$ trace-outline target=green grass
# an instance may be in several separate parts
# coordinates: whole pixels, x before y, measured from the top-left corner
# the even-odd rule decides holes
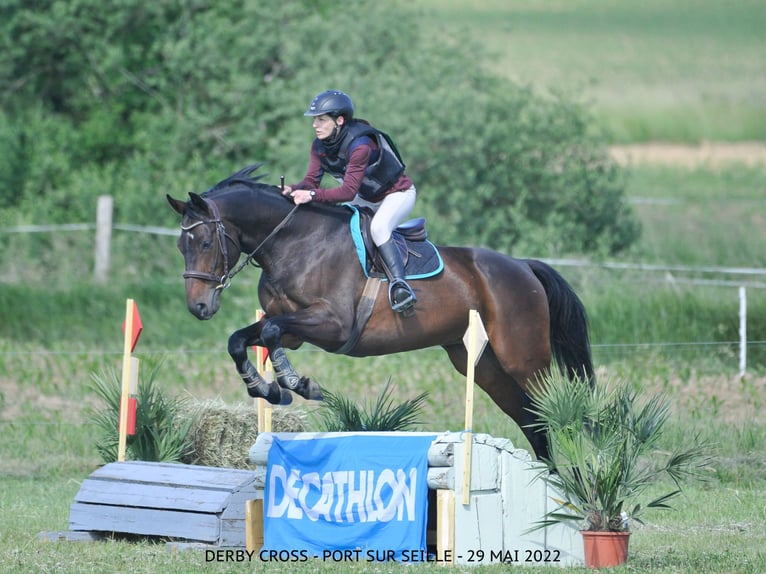
[[[667,167],[640,167],[629,172],[627,182],[628,196],[643,225],[642,239],[633,257],[651,263],[730,267],[766,267],[766,253],[763,248],[766,243],[766,228],[764,224],[766,179],[763,168],[736,167],[720,170],[698,169],[682,169]]]
[[[265,564],[255,560],[254,564],[206,562],[205,551],[169,552],[163,542],[139,541],[111,541],[95,543],[54,542],[38,540],[38,533],[66,530],[69,505],[78,489],[80,477],[16,477],[4,475],[0,480],[0,571],[21,573],[58,572],[62,573],[151,572],[183,573],[195,571],[234,572],[254,571],[285,572],[303,571],[308,567],[317,572],[330,573],[371,571],[368,564]],[[763,483],[755,487],[729,486],[714,484],[687,487],[676,511],[654,513],[646,526],[634,526],[628,565],[613,572],[759,572],[765,558],[766,533],[761,526],[766,518],[761,502],[764,491]],[[507,572],[508,566],[456,567],[450,572]],[[409,567],[400,565],[375,565],[375,571],[382,573],[404,572]],[[561,572],[556,568],[542,568],[539,572]],[[417,568],[433,569],[442,567],[425,565]],[[575,573],[586,569],[570,569]]]
[[[430,30],[444,41],[464,41],[469,38],[485,47],[490,56],[480,64],[493,73],[543,89],[572,89],[593,102],[598,121],[612,131],[617,142],[662,140],[684,142],[766,140],[766,37],[762,32],[766,24],[766,5],[757,0],[739,0],[723,3],[711,0],[625,2],[621,0],[549,0],[537,3],[524,0],[489,0],[466,2],[459,0],[416,0],[426,16]]]

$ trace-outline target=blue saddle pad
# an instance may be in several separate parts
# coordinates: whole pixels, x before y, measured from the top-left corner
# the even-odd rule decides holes
[[[410,280],[422,279],[438,275],[444,269],[443,261],[436,246],[427,240],[419,241],[411,241],[403,239],[406,243],[408,255],[405,266],[405,279]],[[367,252],[360,227],[360,218],[358,209],[350,204],[343,204],[353,212],[350,222],[350,230],[354,243],[359,261],[366,276],[375,276],[385,278],[385,274],[371,271],[369,262],[371,258],[367,257]]]

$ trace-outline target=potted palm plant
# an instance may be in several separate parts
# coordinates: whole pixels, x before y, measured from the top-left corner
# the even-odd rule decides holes
[[[689,446],[672,452],[662,451],[657,446],[669,414],[668,400],[660,395],[639,401],[638,393],[623,383],[611,385],[600,384],[594,388],[580,380],[570,380],[555,372],[536,385],[530,409],[537,418],[536,426],[547,431],[550,457],[547,461],[548,469],[540,476],[562,496],[554,499],[558,506],[543,517],[534,528],[541,528],[561,522],[575,523],[583,533],[586,565],[590,567],[610,566],[624,563],[627,559],[630,520],[642,523],[642,515],[647,509],[670,509],[669,502],[681,493],[681,482],[687,477],[698,477],[708,461],[707,446],[693,438]],[[657,496],[655,488],[649,496],[648,489],[655,484],[668,485],[667,491]]]

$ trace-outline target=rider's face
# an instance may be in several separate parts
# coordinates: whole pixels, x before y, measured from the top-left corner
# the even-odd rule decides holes
[[[334,118],[327,114],[313,117],[312,127],[314,128],[317,138],[321,140],[325,139],[330,136],[331,136],[336,126],[340,127],[344,123],[344,118],[341,116]]]

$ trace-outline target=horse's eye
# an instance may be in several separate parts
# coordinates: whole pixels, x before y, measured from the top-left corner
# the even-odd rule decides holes
[[[202,251],[206,251],[210,249],[212,246],[212,241],[210,240],[204,240],[203,242],[202,240],[200,247]]]

